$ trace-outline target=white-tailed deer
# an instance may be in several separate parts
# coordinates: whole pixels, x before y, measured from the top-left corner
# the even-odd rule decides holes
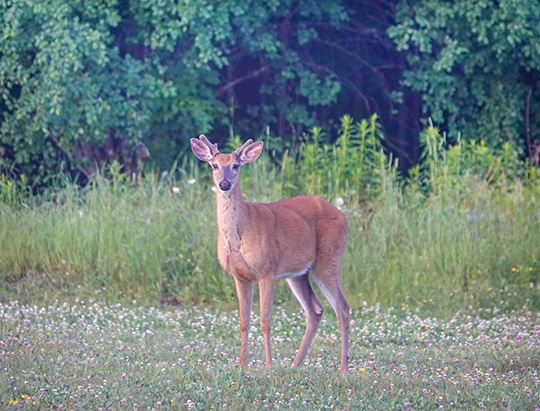
[[[337,314],[342,336],[341,351],[341,374],[347,370],[348,358],[349,305],[342,291],[340,283],[341,259],[346,246],[348,231],[347,218],[326,200],[317,196],[303,196],[285,199],[267,204],[244,203],[239,181],[240,166],[255,161],[261,154],[263,143],[250,140],[229,155],[218,152],[217,144],[211,144],[203,134],[197,139],[191,139],[192,152],[201,160],[208,162],[212,168],[214,181],[217,189],[218,257],[221,266],[234,277],[239,304],[241,339],[240,366],[245,367],[247,363],[249,327],[253,293],[252,284],[255,280],[259,283],[260,299],[260,321],[264,338],[266,366],[270,367],[272,362],[270,333],[274,288],[276,279],[285,279],[305,311],[307,324],[305,334],[293,362],[295,367],[301,364],[319,325],[324,308],[313,292],[308,276],[310,272]]]

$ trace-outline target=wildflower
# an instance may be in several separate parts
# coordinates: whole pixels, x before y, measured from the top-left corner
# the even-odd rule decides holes
[[[191,177],[188,181],[188,184],[192,185],[196,183],[196,179],[192,178]]]
[[[340,209],[342,208],[340,207],[344,205],[344,199],[341,197],[337,197],[335,201],[336,206],[339,210]]]
[[[83,218],[83,211],[81,210],[80,209],[78,213],[80,218]]]
[[[212,192],[216,193],[217,191],[216,187],[214,186],[212,186],[211,189]]]
[[[176,194],[178,194],[180,192],[180,188],[175,186],[176,187],[172,187],[172,192]]]

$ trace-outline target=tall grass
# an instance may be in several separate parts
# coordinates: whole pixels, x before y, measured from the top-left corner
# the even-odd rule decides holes
[[[201,297],[212,300],[214,295],[223,298],[227,277],[221,275],[216,268],[214,246],[216,233],[212,192],[197,185],[198,169],[192,166],[195,176],[172,182],[167,176],[159,179],[150,173],[142,183],[132,183],[128,177],[119,172],[118,165],[112,164],[109,180],[99,175],[87,189],[80,190],[74,185],[67,185],[61,192],[50,195],[48,199],[28,207],[24,204],[16,207],[0,203],[1,250],[0,269],[4,282],[5,292],[26,293],[25,287],[34,285],[39,286],[32,292],[56,294],[60,291],[70,296],[113,299],[154,299],[171,294],[184,299]]]
[[[505,294],[519,292],[531,301],[530,306],[540,309],[540,206],[540,177],[537,169],[528,169],[509,144],[498,154],[482,143],[460,141],[450,146],[435,128],[429,127],[422,136],[424,151],[421,163],[405,178],[398,175],[395,162],[384,154],[381,144],[382,136],[375,117],[355,123],[350,117],[344,117],[336,145],[323,144],[324,133],[316,128],[296,154],[285,154],[278,167],[265,156],[243,168],[242,185],[246,201],[267,202],[298,194],[319,194],[336,203],[349,218],[350,236],[343,267],[344,288],[352,305],[375,304],[441,308],[465,304],[475,307],[491,304],[508,304]],[[0,178],[0,275],[3,279],[0,300],[27,299],[79,298],[112,301],[137,299],[148,302],[231,302],[235,300],[232,278],[221,270],[216,259],[215,201],[208,170],[192,158],[170,172],[159,176],[148,172],[143,181],[134,181],[114,164],[84,189],[68,182],[59,189],[37,198],[30,196],[25,182],[14,183]],[[279,286],[277,298],[289,298],[284,286]]]

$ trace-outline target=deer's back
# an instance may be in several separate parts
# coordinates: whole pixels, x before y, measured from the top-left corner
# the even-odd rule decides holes
[[[271,203],[263,204],[275,212],[285,209],[293,210],[303,217],[304,220],[312,222],[323,220],[333,220],[340,223],[346,222],[345,216],[334,206],[325,199],[318,196],[298,196],[284,199]]]
[[[346,242],[348,227],[346,217],[325,199],[317,196],[301,196],[281,200],[273,203],[263,204],[247,203],[248,223],[240,229],[240,246],[225,250],[220,259],[222,266],[228,271],[245,279],[258,280],[262,276],[272,273],[279,278],[304,273],[314,264],[321,249],[333,245],[337,242]]]

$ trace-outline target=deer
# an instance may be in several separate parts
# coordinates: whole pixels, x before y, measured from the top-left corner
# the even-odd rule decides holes
[[[239,305],[241,346],[239,363],[242,369],[247,369],[249,332],[253,298],[253,283],[258,282],[260,302],[260,324],[264,339],[266,368],[270,368],[272,364],[271,343],[271,311],[273,305],[275,282],[284,278],[305,312],[306,320],[305,333],[292,363],[293,368],[301,365],[319,326],[323,312],[323,306],[313,291],[309,277],[310,273],[337,315],[341,333],[341,355],[340,374],[344,374],[348,368],[349,305],[343,293],[340,280],[342,257],[346,247],[349,228],[346,216],[329,202],[318,196],[298,196],[264,204],[244,202],[240,182],[240,168],[245,164],[253,162],[262,154],[263,142],[250,139],[230,154],[220,153],[216,143],[212,144],[204,135],[190,140],[193,153],[200,160],[210,164],[216,193],[217,217],[217,250],[218,260],[222,268],[233,276]]]

